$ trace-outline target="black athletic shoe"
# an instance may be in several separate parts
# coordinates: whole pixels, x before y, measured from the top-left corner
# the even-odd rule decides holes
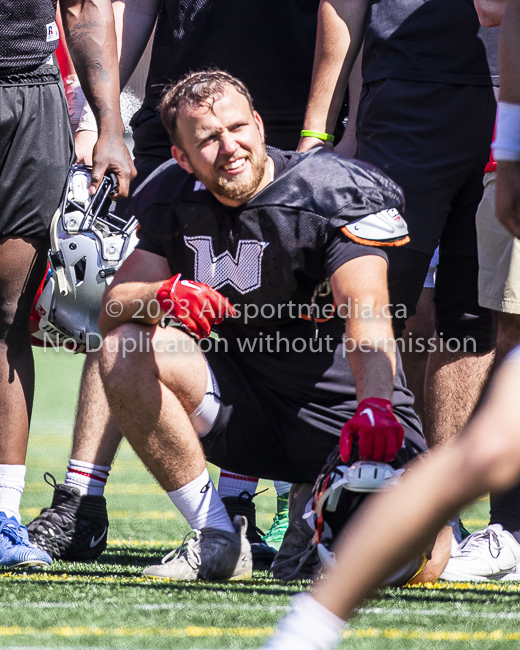
[[[232,522],[236,515],[245,516],[248,523],[246,535],[249,542],[250,542],[254,568],[265,568],[270,566],[276,554],[276,550],[267,545],[262,539],[263,531],[256,524],[256,508],[253,499],[255,495],[251,495],[248,491],[244,491],[237,497],[223,497],[222,500]]]
[[[278,580],[310,580],[318,574],[320,561],[317,551],[317,546],[312,544],[314,532],[307,520],[303,518],[305,514],[307,505],[312,496],[313,484],[293,484],[290,491],[288,503],[289,517],[289,525],[275,559],[272,564],[270,570],[272,577]]]
[[[107,544],[108,518],[105,498],[101,496],[86,495],[82,496],[76,488],[62,484],[57,484],[55,478],[50,474],[46,472],[44,476],[45,481],[55,489],[51,506],[42,510],[39,516],[27,526],[30,541],[45,551],[55,559],[75,561],[94,560],[105,550]]]

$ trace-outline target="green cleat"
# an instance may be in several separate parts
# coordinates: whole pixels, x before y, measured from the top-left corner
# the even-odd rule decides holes
[[[277,551],[280,549],[284,536],[289,524],[289,516],[288,501],[289,493],[286,493],[277,497],[277,513],[270,528],[262,538],[262,541],[268,546]]]

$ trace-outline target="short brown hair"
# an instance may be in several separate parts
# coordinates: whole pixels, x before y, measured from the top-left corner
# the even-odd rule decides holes
[[[254,110],[252,98],[246,86],[238,79],[226,72],[216,69],[211,69],[188,73],[175,84],[170,85],[165,91],[160,106],[161,119],[174,145],[179,145],[179,140],[176,131],[178,114],[181,107],[186,105],[193,106],[207,106],[211,111],[215,101],[221,98],[225,91],[225,86],[232,86],[240,93],[246,97],[252,111]]]

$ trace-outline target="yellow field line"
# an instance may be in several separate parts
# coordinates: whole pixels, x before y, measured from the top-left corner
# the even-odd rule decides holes
[[[168,579],[152,578],[141,576],[124,576],[116,574],[111,576],[70,575],[66,573],[57,573],[37,572],[33,573],[19,572],[0,573],[0,580],[24,582],[52,582],[75,583],[110,584],[122,583],[132,585],[160,582],[169,583]],[[452,582],[437,582],[406,586],[402,589],[417,589],[454,591],[465,590],[481,590],[505,593],[518,593],[520,589],[520,584],[503,583],[499,584],[486,582],[474,583]],[[271,586],[275,585],[279,588],[277,581],[270,579],[256,579],[252,580],[246,580],[241,584],[253,586],[262,585]],[[294,585],[286,584],[289,590],[294,589]],[[172,542],[173,546],[179,542]]]
[[[190,626],[183,628],[129,627],[103,628],[92,626],[80,626],[76,627],[64,626],[57,626],[38,629],[32,627],[10,626],[0,628],[0,636],[38,636],[43,635],[67,637],[94,636],[125,637],[130,636],[147,637],[255,637],[271,635],[274,630],[270,627],[235,627],[231,628]],[[500,628],[491,632],[481,631],[472,632],[454,631],[433,631],[413,630],[409,631],[391,628],[383,629],[373,628],[359,629],[346,629],[343,634],[343,638],[373,638],[445,641],[506,641],[520,640],[520,633],[505,633]]]
[[[464,641],[468,640],[477,641],[505,641],[520,640],[520,633],[504,633],[500,628],[491,632],[481,631],[473,632],[451,631],[432,631],[414,630],[408,631],[397,629],[386,629],[368,628],[366,629],[349,629],[344,632],[343,637],[348,638],[358,637],[365,638],[371,638],[376,637],[390,639],[407,639],[418,640],[449,641]]]
[[[66,573],[57,573],[37,572],[33,573],[9,571],[5,573],[0,573],[0,581],[23,583],[21,582],[60,583],[66,584],[81,583],[87,583],[101,585],[112,585],[116,584],[133,585],[172,584],[171,580],[160,578],[141,576],[116,575],[106,576],[70,575]],[[289,594],[294,592],[295,586],[285,583],[278,583],[271,579],[256,578],[251,580],[237,581],[232,584],[236,585],[239,584],[243,587],[249,587],[253,589],[257,587],[271,587],[276,586],[277,590],[285,590]]]
[[[179,514],[175,511],[159,511],[157,510],[141,511],[113,510],[109,510],[109,520],[126,520],[130,519],[137,520],[174,520],[179,518]],[[34,517],[38,516],[40,512],[40,508],[22,508],[21,513],[23,517]]]
[[[136,520],[174,520],[179,518],[179,513],[173,510],[167,511],[161,511],[155,510],[143,511],[109,510],[109,520],[127,520],[131,519]],[[40,514],[40,508],[22,508],[21,513],[23,517],[34,518]],[[258,513],[258,518],[274,519],[274,513]]]
[[[109,519],[123,519],[146,520],[173,520],[178,518],[178,513],[174,511],[158,511],[156,510],[144,511],[109,510]]]
[[[39,629],[31,627],[9,626],[11,627],[0,627],[0,636],[39,635],[45,635],[69,637],[88,635],[93,636],[101,636],[120,637],[125,636],[154,637],[158,636],[167,637],[219,637],[223,636],[240,637],[252,637],[269,635],[273,633],[273,628],[252,628],[246,627],[226,628],[189,626],[185,628],[148,628],[140,627],[130,628],[126,627],[104,628],[87,626],[71,627],[67,626],[61,627],[57,626]]]
[[[520,591],[520,584],[516,583],[503,583],[499,584],[487,582],[436,582],[434,583],[424,583],[411,585],[407,585],[402,588],[409,589],[445,590],[483,590],[501,592],[509,592],[511,593]]]
[[[130,495],[134,496],[139,495],[163,495],[164,491],[157,483],[146,483],[142,484],[130,483],[112,483],[108,482],[104,491],[109,494],[126,495]],[[35,491],[40,492],[49,489],[45,482],[41,481],[37,482],[28,482],[26,485],[26,491]]]
[[[182,540],[137,540],[115,539],[108,539],[108,547],[122,548],[126,547],[139,548],[160,548],[173,546],[173,547],[181,545]]]
[[[144,495],[148,496],[153,495],[164,495],[164,490],[156,483],[144,483],[108,482],[105,488],[105,493],[113,495],[128,495],[135,496]],[[31,491],[40,492],[49,490],[47,485],[43,480],[36,482],[26,482],[26,491]],[[269,489],[261,495],[262,497],[269,496],[276,496],[276,491],[272,488]]]

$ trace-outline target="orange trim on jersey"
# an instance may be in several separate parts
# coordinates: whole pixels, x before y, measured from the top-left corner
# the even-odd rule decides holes
[[[332,318],[333,318],[336,308],[336,304],[334,300],[333,303],[334,310],[333,314],[329,317],[327,318],[315,319],[314,319],[316,323],[321,323],[326,322]],[[307,321],[311,321],[313,317],[302,314],[300,314],[300,318]]]
[[[410,238],[407,234],[404,238],[390,242],[385,242],[369,240],[358,237],[350,232],[346,227],[341,228],[341,230],[347,237],[360,244],[379,247],[395,247],[402,246],[410,242]]]

